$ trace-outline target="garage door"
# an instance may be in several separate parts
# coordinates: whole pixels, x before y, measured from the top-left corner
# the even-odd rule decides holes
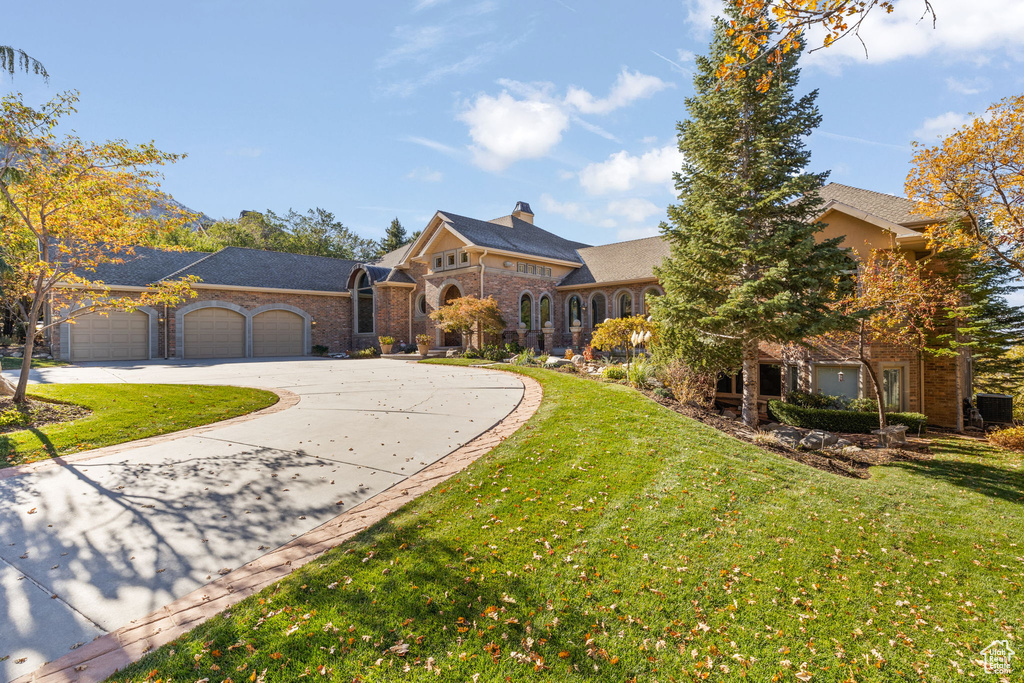
[[[256,315],[253,319],[253,356],[297,356],[304,354],[303,344],[304,318],[292,312],[281,310],[271,310]]]
[[[184,315],[184,358],[233,358],[245,356],[245,317],[237,312],[222,308],[203,308]]]
[[[133,312],[113,311],[107,314],[93,313],[77,318],[75,324],[70,325],[70,348],[72,361],[93,361],[144,360],[149,358],[149,315],[140,311]]]

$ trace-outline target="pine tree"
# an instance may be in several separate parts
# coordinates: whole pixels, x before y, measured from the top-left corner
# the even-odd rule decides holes
[[[407,232],[396,217],[391,223],[386,232],[385,237],[381,240],[380,247],[381,255],[388,253],[405,245],[411,241],[407,236]]]
[[[685,360],[699,366],[702,359],[685,357],[704,348],[732,349],[743,363],[743,421],[756,427],[759,344],[763,342],[791,343],[843,326],[845,321],[828,306],[851,284],[843,274],[852,264],[838,239],[815,241],[823,225],[815,220],[822,202],[816,193],[828,174],[807,172],[810,156],[802,141],[821,121],[815,103],[816,91],[798,98],[793,94],[799,78],[798,51],[787,52],[777,64],[764,59],[751,61],[748,78],[722,82],[716,75],[717,66],[733,48],[726,22],[718,19],[709,55],[698,57],[694,96],[686,100],[689,119],[678,124],[679,149],[686,159],[676,181],[680,203],[669,207],[669,222],[660,228],[671,244],[671,255],[657,272],[666,292],[655,308],[658,317],[678,334],[700,342],[680,345]],[[773,70],[772,87],[765,92],[758,92],[759,71]]]

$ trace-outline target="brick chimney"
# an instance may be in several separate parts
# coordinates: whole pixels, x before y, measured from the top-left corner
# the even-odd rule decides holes
[[[512,212],[512,216],[520,219],[531,224],[534,224],[534,215],[528,203],[527,202],[519,201],[516,205],[514,211]]]

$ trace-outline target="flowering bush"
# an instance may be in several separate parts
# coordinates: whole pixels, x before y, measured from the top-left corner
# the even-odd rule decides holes
[[[381,345],[393,345],[395,342],[395,338],[390,336],[381,336],[377,338]]]
[[[593,361],[595,356],[594,352],[594,348],[589,345],[583,350],[583,357],[585,361]]]
[[[1024,427],[1019,426],[1002,429],[994,432],[989,435],[989,440],[996,445],[1009,450],[1019,451],[1024,451]]]
[[[417,344],[422,345],[429,345],[431,341],[430,339],[430,335],[426,334],[416,334],[416,340]]]

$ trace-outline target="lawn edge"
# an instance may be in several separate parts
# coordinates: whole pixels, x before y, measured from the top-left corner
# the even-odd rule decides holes
[[[35,462],[0,469],[0,481],[19,476],[36,473],[122,452],[129,449],[149,446],[203,433],[215,429],[244,422],[288,409],[298,404],[301,397],[297,394],[285,389],[265,387],[237,387],[245,389],[255,389],[270,392],[278,396],[278,402],[259,410],[203,425],[97,448],[65,456],[58,456]]]
[[[507,415],[475,438],[418,472],[316,528],[153,612],[103,636],[32,672],[15,679],[10,683],[98,683],[147,654],[181,636],[212,617],[283,578],[302,566],[351,538],[460,472],[520,429],[537,411],[543,399],[542,384],[534,378],[513,371],[479,368],[491,372],[503,372],[514,375],[524,384],[524,393],[517,406]]]

